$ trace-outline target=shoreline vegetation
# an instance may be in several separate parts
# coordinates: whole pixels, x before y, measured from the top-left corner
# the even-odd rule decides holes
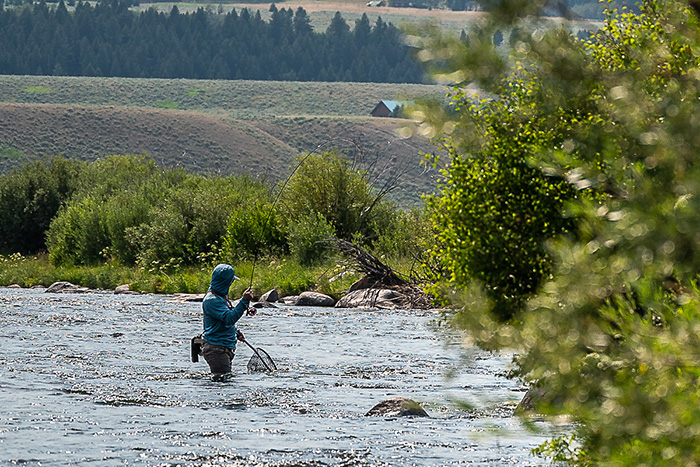
[[[132,291],[151,293],[206,293],[213,265],[222,262],[231,263],[242,280],[232,285],[232,297],[251,285],[257,297],[274,288],[283,297],[313,290],[339,300],[362,275],[329,239],[340,238],[361,246],[402,277],[415,277],[420,251],[426,248],[430,228],[425,210],[404,211],[385,199],[390,186],[374,187],[366,172],[341,153],[331,150],[324,153],[302,155],[286,183],[258,181],[247,176],[192,175],[179,168],[161,168],[146,156],[113,156],[91,163],[58,157],[28,164],[0,177],[0,285],[30,287],[64,281],[92,289],[112,290],[127,283]]]
[[[147,269],[135,266],[126,266],[112,263],[84,266],[58,266],[51,264],[46,253],[30,256],[16,254],[0,255],[0,288],[39,288],[48,289],[55,284],[64,282],[73,285],[81,292],[93,292],[151,294],[181,296],[203,296],[208,290],[214,263],[179,268],[170,271],[165,267]],[[254,301],[258,301],[269,292],[274,291],[279,298],[280,303],[295,304],[297,297],[306,292],[321,294],[338,302],[352,292],[354,284],[366,281],[367,275],[353,267],[351,260],[338,257],[330,258],[321,264],[313,266],[300,264],[291,257],[277,259],[269,259],[261,264],[245,261],[233,265],[241,280],[233,283],[228,295],[235,300],[250,286],[253,291]],[[424,309],[439,309],[432,298],[419,287],[408,283],[401,286],[387,286],[383,284],[374,284],[371,288],[377,291],[391,289],[395,290],[393,304],[379,295],[369,293],[344,306],[351,307]],[[409,277],[412,265],[403,260],[394,261],[394,267],[386,266],[399,276]],[[412,303],[408,308],[401,303]],[[66,292],[75,292],[69,287]]]
[[[579,466],[700,466],[700,275],[700,165],[696,164],[700,127],[700,4],[649,0],[640,3],[640,11],[609,9],[602,29],[581,38],[564,28],[544,28],[535,20],[543,5],[529,2],[506,2],[460,38],[429,25],[415,30],[410,40],[433,77],[461,83],[451,90],[451,106],[416,102],[406,113],[438,149],[427,158],[440,172],[433,195],[419,208],[407,211],[389,201],[388,194],[401,182],[397,177],[379,185],[353,157],[334,149],[298,156],[287,185],[248,176],[192,175],[182,168],[163,168],[147,157],[113,156],[90,163],[57,158],[26,165],[0,178],[0,252],[10,252],[0,269],[0,281],[11,281],[11,275],[44,284],[59,278],[90,286],[134,283],[134,289],[202,292],[213,264],[233,263],[240,278],[251,277],[257,294],[278,286],[283,294],[312,290],[339,295],[358,278],[342,269],[329,237],[357,244],[397,270],[418,278],[429,292],[448,301],[456,312],[446,320],[483,350],[507,350],[515,356],[510,376],[530,386],[533,411],[556,422],[566,420],[572,433],[549,440],[531,452],[557,463]],[[467,85],[474,84],[492,98],[475,101]],[[491,40],[506,27],[512,32],[506,40]],[[508,61],[496,42],[511,46]],[[239,295],[246,279],[231,292]],[[44,88],[31,89],[40,97]]]
[[[146,268],[137,266],[126,266],[108,262],[96,265],[68,266],[58,266],[51,264],[46,253],[36,255],[26,256],[18,254],[0,255],[0,286],[18,285],[23,288],[48,287],[53,283],[63,281],[96,290],[113,290],[120,285],[129,284],[129,290],[141,293],[170,294],[204,294],[209,286],[213,264],[183,267],[172,270],[167,267]],[[272,289],[277,289],[280,296],[298,295],[302,292],[311,290],[326,294],[337,300],[343,295],[354,281],[360,278],[360,274],[349,270],[340,262],[330,261],[318,266],[302,266],[288,257],[277,260],[270,260],[256,264],[252,285],[255,298]],[[230,297],[238,297],[251,284],[252,260],[232,264],[241,280],[232,284]]]

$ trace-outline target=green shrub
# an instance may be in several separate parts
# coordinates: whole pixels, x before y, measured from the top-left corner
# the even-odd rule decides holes
[[[53,282],[47,272],[48,266],[45,257],[26,257],[18,253],[6,255],[0,255],[0,284],[4,285],[17,284],[27,288],[36,285],[47,285]]]
[[[261,257],[277,256],[285,252],[287,243],[285,234],[279,220],[279,213],[273,209],[271,203],[251,200],[250,204],[239,206],[230,212],[230,217],[227,228],[227,232],[223,242],[223,249],[225,257],[235,260],[250,259]]]
[[[334,234],[334,228],[327,222],[325,217],[319,213],[311,213],[306,216],[300,218],[289,226],[289,238],[290,252],[295,259],[302,265],[308,265],[317,264],[326,261],[328,253],[334,248],[330,240]]]
[[[80,182],[75,195],[76,199],[88,195],[98,198],[105,199],[119,192],[130,191],[136,188],[143,189],[145,194],[151,199],[158,196],[162,196],[164,190],[182,183],[188,178],[188,174],[182,168],[159,168],[152,159],[145,155],[141,156],[131,155],[112,155],[105,158],[91,163],[86,166],[85,174],[80,178]]]
[[[406,258],[417,259],[424,259],[427,250],[432,244],[433,239],[430,219],[427,210],[414,209],[410,211],[395,210],[390,212],[386,215],[387,222],[381,228],[377,228],[378,236],[371,249],[376,255],[383,256],[393,259],[402,259]]]
[[[107,236],[106,249],[103,253],[104,259],[111,258],[116,259],[125,264],[134,264],[141,254],[141,245],[131,236],[131,232],[139,226],[150,225],[154,217],[152,210],[152,200],[138,192],[123,191],[109,198],[104,207],[104,211],[101,213]]]
[[[29,94],[47,94],[51,93],[51,89],[49,87],[43,86],[28,86],[23,89],[23,91]]]
[[[187,227],[184,216],[176,210],[169,207],[160,206],[150,209],[150,222],[128,227],[124,232],[125,240],[134,245],[137,255],[138,264],[145,265],[173,263],[178,264],[188,256],[186,251]]]
[[[186,241],[189,262],[196,262],[195,256],[201,254],[211,254],[216,245],[223,245],[225,237],[229,234],[228,226],[235,213],[244,207],[266,202],[269,197],[269,187],[262,181],[245,176],[223,178],[213,177],[191,180],[192,189],[186,188],[174,194],[173,198],[179,206],[188,223],[188,235]],[[282,240],[274,240],[277,234],[276,219],[271,218],[266,232],[260,232],[261,236],[268,235],[262,240],[270,245],[277,243],[284,244]]]
[[[551,272],[551,259],[546,250],[546,241],[572,228],[571,221],[563,216],[564,202],[575,198],[575,191],[563,180],[546,176],[538,169],[529,167],[524,160],[527,156],[525,142],[505,143],[506,135],[496,135],[493,148],[477,155],[462,155],[452,151],[450,169],[439,196],[429,199],[435,229],[438,233],[432,254],[448,273],[448,282],[461,289],[472,281],[480,281],[494,303],[494,313],[506,321],[521,311],[524,301],[535,293]]]
[[[92,264],[108,258],[127,264],[138,263],[150,269],[171,270],[180,265],[192,265],[206,257],[213,262],[219,254],[218,246],[225,236],[238,242],[246,252],[265,247],[276,252],[282,251],[286,243],[277,225],[276,216],[271,216],[265,229],[261,228],[269,211],[265,200],[270,194],[263,182],[251,180],[247,177],[209,177],[189,175],[180,169],[159,169],[148,157],[128,156],[113,156],[89,166],[80,181],[78,190],[54,220],[48,233],[51,260],[56,264]],[[227,229],[230,224],[232,233],[239,226],[241,234],[232,237]],[[232,216],[239,216],[240,223],[230,221]]]
[[[20,159],[25,157],[24,153],[14,148],[10,147],[0,146],[0,158],[15,159]]]
[[[0,176],[0,252],[13,253],[32,254],[46,249],[45,236],[51,222],[63,203],[67,201],[78,188],[84,167],[82,163],[58,157],[23,165],[19,170]]]
[[[156,106],[160,108],[169,109],[177,109],[179,104],[176,102],[172,100],[161,100],[156,102]]]
[[[192,88],[187,88],[184,93],[190,97],[198,97],[198,96],[206,94],[208,90],[206,88],[196,87],[190,87]]]
[[[64,206],[53,220],[47,233],[47,245],[51,262],[55,264],[94,264],[104,259],[101,253],[109,246],[108,235],[102,219],[105,202],[88,195],[77,202]]]
[[[278,280],[278,286],[283,296],[288,295],[297,295],[315,288],[316,284],[316,277],[313,276],[312,270],[298,266],[293,268],[288,268],[282,276]]]
[[[363,238],[370,239],[376,238],[375,226],[378,214],[383,206],[382,195],[375,192],[368,182],[366,172],[355,167],[342,155],[335,151],[328,151],[322,154],[313,153],[299,157],[296,170],[281,195],[281,204],[289,215],[289,221],[295,222],[317,213],[323,216],[328,224],[333,226],[336,236],[342,239],[349,240],[358,235]]]

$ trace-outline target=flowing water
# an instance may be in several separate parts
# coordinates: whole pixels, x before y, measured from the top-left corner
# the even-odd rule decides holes
[[[234,376],[229,382],[212,382],[205,361],[190,362],[189,340],[202,328],[200,303],[179,303],[169,296],[148,295],[80,294],[48,294],[42,289],[0,289],[0,465],[34,465],[267,466],[544,465],[544,461],[529,454],[530,449],[564,430],[536,421],[539,432],[528,429],[511,413],[524,391],[515,381],[505,378],[510,358],[466,348],[434,324],[440,315],[421,311],[380,311],[295,307],[261,310],[256,317],[244,317],[238,325],[253,345],[264,348],[280,368],[274,374],[247,373],[246,364],[253,351],[240,343],[234,360]],[[422,404],[431,418],[364,417],[377,402],[393,397],[408,397]]]

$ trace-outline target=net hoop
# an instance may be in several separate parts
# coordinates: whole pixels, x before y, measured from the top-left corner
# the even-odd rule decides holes
[[[248,373],[265,372],[276,371],[277,369],[276,365],[272,359],[266,351],[261,348],[256,348],[256,352],[254,352],[247,364]]]

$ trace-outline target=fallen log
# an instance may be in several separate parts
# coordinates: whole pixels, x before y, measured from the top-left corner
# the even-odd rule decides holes
[[[411,308],[428,309],[433,307],[433,300],[425,294],[418,284],[408,276],[397,272],[362,247],[351,242],[333,237],[333,242],[342,254],[346,257],[349,268],[365,276],[350,287],[349,292],[365,289],[388,289],[396,291],[402,294],[406,297],[404,308]]]

